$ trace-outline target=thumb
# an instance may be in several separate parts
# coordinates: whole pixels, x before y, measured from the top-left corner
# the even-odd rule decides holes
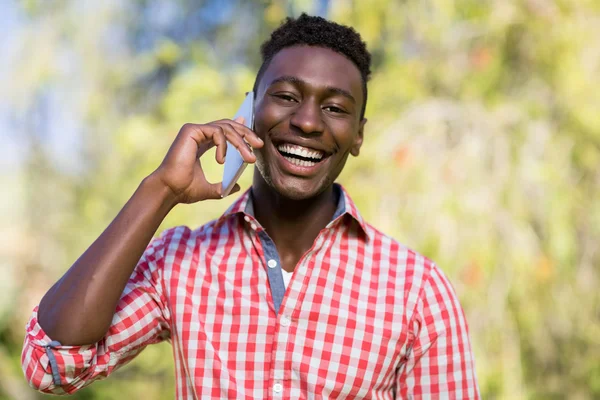
[[[241,189],[239,184],[236,183],[230,192],[229,195],[233,194],[237,192]]]
[[[229,197],[231,195],[239,191],[240,190],[240,186],[236,183],[229,193],[225,196],[223,196],[222,191],[221,189],[220,191],[219,198]],[[220,183],[219,185],[221,185]]]
[[[218,183],[210,183],[206,189],[204,190],[205,194],[205,199],[218,199],[222,198],[222,183],[220,182]]]
[[[232,189],[227,196],[223,196],[223,192],[222,183],[220,182],[218,183],[209,184],[209,186],[206,195],[206,199],[220,199],[226,197],[239,191],[240,190],[240,186],[236,183]]]

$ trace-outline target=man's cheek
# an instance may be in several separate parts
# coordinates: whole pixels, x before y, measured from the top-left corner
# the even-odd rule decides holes
[[[265,135],[274,128],[279,128],[280,125],[284,124],[289,116],[289,111],[288,109],[276,106],[267,102],[263,102],[255,111],[255,130],[258,135]]]

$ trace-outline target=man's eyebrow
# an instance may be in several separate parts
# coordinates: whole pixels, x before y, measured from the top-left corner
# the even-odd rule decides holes
[[[277,78],[272,81],[268,86],[271,86],[277,83],[284,82],[295,84],[305,85],[309,85],[309,83],[297,77],[293,76],[284,75]],[[344,96],[350,100],[354,103],[357,103],[353,95],[348,91],[337,87],[331,86],[327,86],[324,88],[328,91]]]

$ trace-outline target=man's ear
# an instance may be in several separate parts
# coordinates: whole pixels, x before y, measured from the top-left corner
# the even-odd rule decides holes
[[[355,157],[359,155],[360,151],[360,149],[363,143],[363,139],[364,127],[368,119],[364,118],[360,121],[360,124],[357,137],[356,137],[353,145],[351,149],[351,154]]]

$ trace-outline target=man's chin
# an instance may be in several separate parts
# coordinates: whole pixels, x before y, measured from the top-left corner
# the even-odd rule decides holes
[[[324,182],[308,182],[291,178],[287,178],[283,180],[276,180],[269,185],[271,189],[278,193],[279,196],[291,200],[298,201],[307,200],[316,197],[324,191],[326,190],[328,185]]]
[[[299,184],[296,182],[277,182],[271,187],[281,196],[288,199],[297,201],[306,200],[314,197],[321,193],[325,188],[321,187],[321,185],[313,185]]]
[[[291,200],[298,201],[310,199],[315,197],[324,192],[327,188],[333,184],[333,181],[329,182],[328,178],[313,179],[309,180],[291,176],[282,176],[278,174],[272,174],[273,171],[266,168],[264,163],[259,160],[256,164],[258,171],[267,185],[280,196]]]

